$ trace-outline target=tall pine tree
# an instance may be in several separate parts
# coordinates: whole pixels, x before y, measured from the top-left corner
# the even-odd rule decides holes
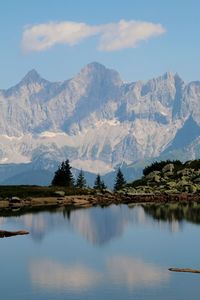
[[[100,175],[98,174],[97,174],[94,184],[93,188],[97,190],[102,190],[107,188],[103,180],[102,180]]]
[[[74,179],[72,174],[71,169],[72,168],[69,163],[69,160],[65,160],[67,161],[62,162],[58,169],[55,173],[54,177],[52,181],[52,185],[55,186],[72,187],[74,186]]]
[[[84,172],[81,170],[77,178],[76,183],[76,187],[82,189],[86,188],[86,180],[84,176]]]
[[[117,191],[123,188],[126,183],[125,178],[124,180],[124,176],[120,168],[119,168],[117,172],[115,181],[114,190]]]

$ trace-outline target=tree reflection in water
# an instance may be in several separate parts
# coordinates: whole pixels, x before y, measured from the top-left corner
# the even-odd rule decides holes
[[[157,204],[153,204],[143,205],[143,210],[144,208],[145,213],[151,216],[156,220],[168,221],[171,222],[176,221],[180,222],[184,220],[186,220],[192,223],[199,224],[200,224],[200,204],[198,203],[192,202],[188,203],[182,202],[184,203]]]
[[[46,208],[27,210],[22,210],[15,212],[4,212],[0,218],[0,223],[3,228],[11,226],[16,230],[15,228],[22,228],[30,232],[30,237],[37,242],[42,242],[45,236],[52,233],[54,231],[65,231],[69,232],[73,231],[79,234],[90,243],[98,246],[105,245],[112,240],[116,238],[118,239],[125,234],[127,228],[131,227],[134,228],[140,225],[148,227],[163,226],[161,227],[172,232],[176,232],[182,229],[183,224],[183,220],[197,224],[200,224],[200,204],[192,202],[190,203],[179,203],[153,204],[135,205],[130,207],[126,205],[121,205],[117,206],[113,205],[105,208],[97,207],[86,209],[71,210],[63,207],[57,208]]]

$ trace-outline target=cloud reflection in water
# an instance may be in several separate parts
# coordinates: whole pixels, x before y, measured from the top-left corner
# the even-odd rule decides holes
[[[58,290],[70,290],[74,292],[79,292],[90,289],[102,283],[105,283],[122,285],[131,289],[149,286],[158,286],[164,281],[168,281],[170,274],[166,271],[164,271],[159,267],[153,264],[148,263],[141,260],[125,256],[112,256],[105,261],[105,267],[103,271],[95,270],[83,264],[65,265],[49,260],[30,262],[30,274],[32,283],[34,286],[49,290],[53,289]]]
[[[125,256],[113,256],[108,259],[107,263],[108,271],[109,269],[111,280],[120,284],[128,286],[128,288],[140,287],[154,285],[159,285],[160,283],[169,279],[169,271],[164,271],[159,267],[153,264],[145,262],[140,259],[137,259]]]
[[[63,289],[69,289],[78,292],[84,289],[88,289],[96,285],[101,279],[101,274],[83,265],[79,264],[73,265],[74,266],[69,265],[69,266],[49,260],[44,261],[38,261],[30,263],[30,272],[31,280],[34,286],[38,286],[45,289],[54,289],[58,290]]]

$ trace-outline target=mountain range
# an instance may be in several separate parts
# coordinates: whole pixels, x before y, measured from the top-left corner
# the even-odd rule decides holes
[[[140,81],[128,83],[123,81],[118,73],[96,62],[93,62],[84,67],[74,78],[61,82],[50,82],[42,78],[35,70],[31,70],[17,85],[6,90],[0,90],[0,183],[13,184],[31,183],[36,184],[49,184],[52,175],[61,160],[68,158],[75,170],[82,169],[86,172],[89,180],[93,180],[95,173],[99,173],[109,180],[110,176],[120,166],[129,180],[140,175],[144,165],[154,160],[163,159],[176,159],[187,160],[199,158],[200,150],[200,81],[195,81],[187,83],[179,75],[168,72],[159,77],[146,81]]]

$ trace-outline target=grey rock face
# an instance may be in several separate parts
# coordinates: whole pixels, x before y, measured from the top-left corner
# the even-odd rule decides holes
[[[8,163],[37,162],[38,167],[41,163],[45,169],[51,168],[55,162],[68,158],[78,167],[91,171],[105,173],[110,171],[121,163],[130,164],[147,158],[158,157],[163,153],[169,153],[184,146],[186,158],[191,156],[191,158],[198,157],[200,150],[200,141],[199,137],[200,129],[200,82],[185,83],[177,74],[167,73],[157,78],[144,82],[124,83],[117,72],[109,69],[98,63],[91,63],[81,70],[79,74],[72,79],[62,82],[53,83],[44,79],[34,70],[30,71],[17,85],[7,90],[0,90],[0,163]],[[190,135],[190,139],[184,138],[186,134]],[[195,134],[191,134],[195,129]]]

